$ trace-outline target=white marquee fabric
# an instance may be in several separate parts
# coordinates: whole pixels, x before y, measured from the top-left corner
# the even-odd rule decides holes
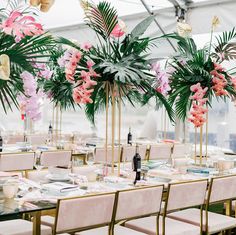
[[[54,34],[65,37],[78,40],[80,42],[88,41],[95,43],[96,41],[95,36],[87,26],[83,23],[83,13],[78,1],[70,0],[65,7],[62,3],[66,0],[57,0],[53,10],[42,17],[42,19],[48,29]],[[212,19],[215,15],[219,17],[221,24],[216,30],[220,32],[231,29],[236,25],[235,11],[236,7],[236,0],[206,0],[204,1],[196,1],[188,6],[187,16],[186,14],[187,22],[193,27],[193,34],[204,34],[210,32],[211,22]],[[109,0],[114,5],[127,25],[129,31],[139,22],[149,15],[139,0]],[[146,0],[146,2],[151,9],[155,9],[156,19],[166,33],[170,33],[176,31],[176,25],[175,8],[166,0],[162,0],[162,5],[155,5],[156,7],[152,7],[152,3],[157,1]],[[153,53],[153,56],[163,57],[173,52],[173,50],[169,44],[166,41],[162,46],[157,48]],[[157,36],[162,34],[154,22],[147,31],[147,35],[152,36]],[[61,12],[56,17],[62,21],[56,19],[52,20],[53,17],[56,16],[54,11],[59,11],[61,8]],[[72,2],[75,3],[73,10],[68,14],[71,9]],[[67,26],[58,26],[63,24]]]

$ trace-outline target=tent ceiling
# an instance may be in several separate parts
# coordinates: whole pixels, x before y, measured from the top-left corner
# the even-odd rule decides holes
[[[54,28],[72,25],[83,23],[83,11],[80,6],[79,0],[70,0],[68,4],[68,0],[56,0],[54,5],[49,12],[45,14],[41,13],[42,21],[46,28],[51,29],[49,28]],[[108,0],[117,10],[120,17],[124,16],[136,14],[145,12],[146,10],[141,1],[139,0]],[[205,0],[151,0],[145,0],[149,8],[153,11],[159,10],[161,9],[173,7],[176,3],[182,6],[186,3],[195,2],[207,1]],[[100,0],[93,0],[93,2],[98,3]]]

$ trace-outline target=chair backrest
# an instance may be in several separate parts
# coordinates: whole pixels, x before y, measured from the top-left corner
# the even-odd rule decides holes
[[[44,167],[55,166],[69,166],[71,163],[72,152],[71,151],[63,150],[58,150],[56,151],[43,151],[41,154],[41,163]]]
[[[133,160],[133,156],[135,155],[135,148],[136,150],[135,146],[123,146],[122,153],[122,161],[129,162]],[[146,145],[139,145],[139,153],[140,155],[142,160],[144,160],[146,156]]]
[[[186,147],[188,147],[184,144],[174,144],[173,149],[173,151],[171,155],[172,158],[185,158],[186,152]]]
[[[118,197],[117,208],[116,212],[115,221],[118,222],[125,219],[131,219],[137,217],[143,216],[147,216],[157,214],[160,212],[162,197],[163,189],[163,185],[157,185],[159,186],[142,187],[144,188],[133,189],[121,191],[118,192]]]
[[[49,172],[48,169],[44,169],[39,171],[37,170],[32,170],[26,171],[26,178],[33,181],[38,182],[42,181],[40,180],[45,180],[46,175],[50,173]]]
[[[182,209],[194,206],[196,206],[204,204],[205,197],[208,183],[207,178],[206,180],[204,179],[205,180],[192,181],[188,182],[178,183],[169,184],[167,200],[165,207],[165,212],[173,211],[175,210]]]
[[[208,198],[209,202],[210,203],[227,200],[228,199],[235,199],[236,197],[236,175],[232,175],[230,176],[226,176],[222,177],[212,178],[209,190]]]
[[[62,199],[58,201],[57,213],[54,234],[60,233],[68,231],[68,232],[77,231],[81,231],[90,228],[108,225],[112,222],[113,209],[115,200],[115,193],[108,193],[106,194],[102,194],[86,196],[68,199]]]
[[[23,134],[21,135],[9,135],[9,139],[7,143],[10,144],[16,144],[18,142],[24,142],[24,135]]]
[[[106,163],[106,149],[104,148],[96,148],[95,150],[95,154],[94,158],[95,162],[99,163],[100,162],[104,163],[105,161]],[[117,147],[115,147],[114,150],[114,162],[118,162],[118,159],[121,157],[119,152],[119,148]],[[107,156],[107,163],[112,163],[112,148],[110,147],[108,147]]]
[[[33,169],[34,165],[34,152],[20,152],[18,153],[5,153],[0,154],[0,171],[15,171],[28,170]]]
[[[46,143],[47,135],[39,134],[35,135],[28,135],[27,137],[27,141],[33,145],[37,145],[44,144]]]
[[[149,159],[149,160],[162,159],[169,159],[171,155],[172,147],[173,145],[170,143],[157,143],[159,144],[152,145],[150,146]]]

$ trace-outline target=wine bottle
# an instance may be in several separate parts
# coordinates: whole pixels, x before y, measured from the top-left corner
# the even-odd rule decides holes
[[[53,128],[51,124],[51,120],[49,125],[48,132],[48,143],[51,143],[52,141],[53,132]]]
[[[48,131],[48,134],[52,134],[53,130],[53,128],[51,124],[51,120],[50,123]]]
[[[139,148],[137,144],[136,146],[136,152],[133,158],[133,171],[137,172],[136,173],[134,184],[141,179],[141,156],[139,154]]]
[[[0,152],[4,151],[3,150],[3,139],[1,135],[1,131],[0,134]]]
[[[127,138],[127,144],[132,145],[132,139],[131,128],[129,128],[129,132]]]

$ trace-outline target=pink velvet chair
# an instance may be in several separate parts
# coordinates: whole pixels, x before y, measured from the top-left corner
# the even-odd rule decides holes
[[[167,200],[165,204],[163,215],[159,219],[160,226],[159,227],[159,235],[200,235],[200,228],[197,226],[191,224],[176,220],[167,217],[167,213],[178,210],[184,208],[191,207],[204,204],[205,196],[208,182],[205,180],[198,181],[182,183],[177,183],[169,184],[167,195]],[[129,221],[125,223],[126,227],[151,235],[158,235],[156,228],[156,217],[151,216],[149,217],[143,218]],[[200,219],[201,209],[198,214]]]
[[[163,188],[162,184],[157,186],[152,186],[134,189],[118,191],[117,194],[116,211],[114,217],[114,229],[112,234],[117,235],[138,235],[147,234],[137,231],[133,230],[123,226],[117,225],[120,222],[126,220],[142,217],[154,216],[157,218],[156,223],[158,220],[160,209],[162,198]],[[104,228],[90,230],[79,233],[76,233],[76,235],[105,235],[108,227],[102,227]],[[158,223],[156,225],[156,229],[158,229]]]
[[[149,156],[149,160],[153,160],[166,159],[170,159],[171,155],[172,148],[173,144],[169,143],[157,143],[159,144],[151,145],[150,147]]]
[[[44,167],[57,166],[66,166],[66,167],[70,166],[72,157],[72,153],[71,151],[63,150],[58,150],[56,151],[43,151],[41,154],[41,163]]]
[[[103,235],[108,234],[110,228],[111,230],[111,223],[113,214],[113,210],[115,201],[115,193],[107,193],[105,194],[90,195],[72,198],[58,200],[56,218],[49,216],[43,216],[41,220],[43,224],[49,226],[53,228],[53,235],[59,234],[63,234],[67,232],[72,233],[79,231],[87,230],[91,228],[97,228],[107,226],[107,231]]]
[[[34,165],[34,152],[21,152],[17,153],[1,153],[0,156],[0,171],[21,171],[33,169]]]
[[[227,230],[236,227],[236,219],[225,215],[209,212],[208,211],[209,204],[223,202],[227,200],[236,198],[236,175],[232,175],[234,176],[229,176],[213,178],[210,185],[208,192],[207,200],[206,205],[206,210],[203,211],[203,223],[202,230],[207,234],[212,234]],[[169,217],[181,221],[183,221],[196,226],[200,226],[199,209],[188,209],[177,212],[169,214]]]
[[[95,154],[94,158],[96,163],[105,163],[106,161],[106,152],[105,148],[96,148],[95,150]],[[114,162],[118,162],[118,159],[122,156],[119,153],[119,149],[120,148],[116,147],[114,149]],[[107,163],[111,164],[112,162],[112,148],[110,147],[108,147],[107,158]]]

